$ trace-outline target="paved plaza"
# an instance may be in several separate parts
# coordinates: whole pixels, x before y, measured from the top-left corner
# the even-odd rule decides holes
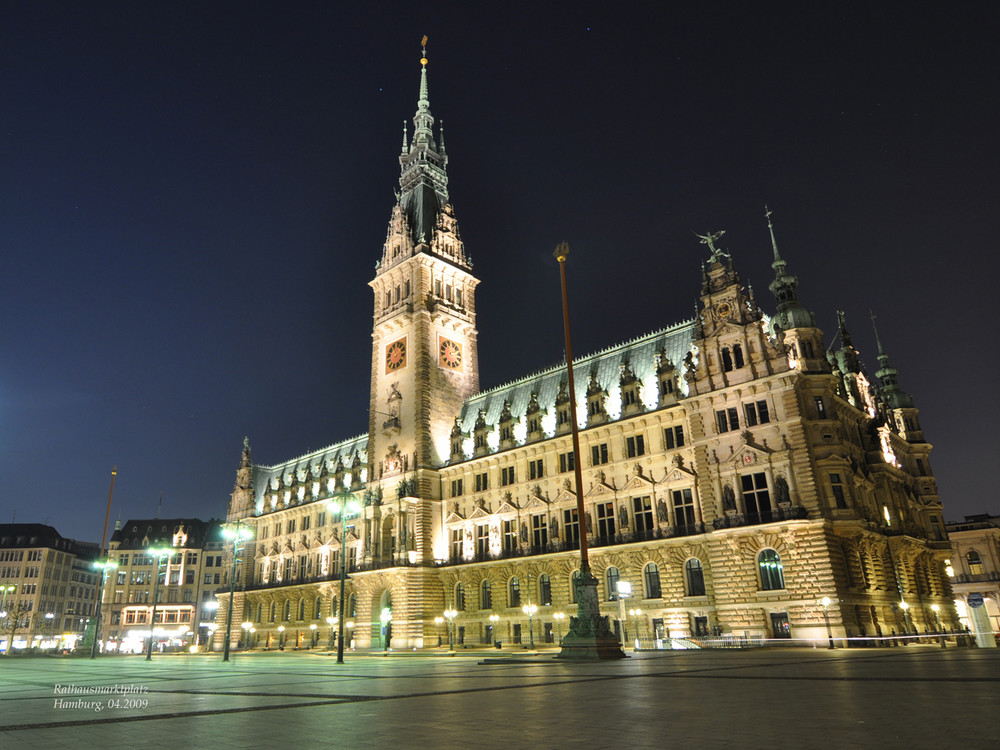
[[[157,655],[153,658],[109,656],[94,660],[62,657],[0,658],[0,748],[287,748],[300,746],[328,748],[639,748],[995,748],[1000,742],[1000,650],[912,646],[876,649],[783,649],[645,652],[620,662],[565,664],[543,655],[535,660],[482,664],[488,654],[374,656],[348,653],[342,666],[326,653],[235,654],[228,665],[217,655]]]

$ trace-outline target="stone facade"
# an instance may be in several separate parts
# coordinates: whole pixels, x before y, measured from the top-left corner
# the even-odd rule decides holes
[[[1000,636],[1000,517],[987,514],[965,516],[964,521],[947,523],[947,529],[952,547],[948,570],[963,626],[974,632],[978,632],[977,619],[970,616],[970,596],[982,598],[985,618],[978,621],[988,625],[992,634]]]
[[[803,307],[771,228],[776,309],[766,315],[713,233],[701,238],[708,250],[696,318],[574,361],[576,393],[568,393],[565,368],[559,367],[480,393],[473,275],[448,195],[443,133],[434,134],[424,66],[412,143],[404,136],[400,188],[375,278],[369,433],[278,465],[255,465],[245,444],[228,517],[254,528],[253,555],[246,555],[244,613],[270,645],[279,627],[299,634],[337,614],[341,563],[348,559],[347,610],[357,647],[423,648],[439,644],[442,611],[455,608],[457,634],[464,643],[528,640],[525,603],[539,606],[531,624],[542,640],[553,638],[574,601],[580,535],[586,532],[605,614],[622,619],[615,581],[629,581],[633,591],[623,627],[646,638],[695,638],[718,634],[825,640],[827,615],[836,637],[922,631],[934,623],[933,603],[955,621],[944,563],[950,552],[919,414],[879,343],[877,383],[865,373],[841,313],[838,350],[827,353],[812,313]],[[346,525],[331,502],[349,495],[361,503]],[[581,462],[585,518],[579,518],[572,469]],[[573,454],[570,420],[579,421],[581,449]],[[384,628],[379,616],[388,609],[392,621]]]

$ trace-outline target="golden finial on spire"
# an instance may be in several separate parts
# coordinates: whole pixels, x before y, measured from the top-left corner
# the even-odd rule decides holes
[[[421,40],[422,52],[422,57],[420,61],[422,65],[426,66],[428,62],[426,55],[426,45],[428,37],[424,35]]]

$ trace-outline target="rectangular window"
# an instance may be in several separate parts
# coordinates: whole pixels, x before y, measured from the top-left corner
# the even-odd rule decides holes
[[[628,457],[632,458],[644,455],[645,451],[644,444],[644,438],[641,434],[637,436],[626,438],[626,452]]]
[[[321,527],[326,525],[326,511],[317,513],[317,527]]]
[[[832,491],[834,496],[836,508],[841,509],[846,509],[847,506],[844,489],[839,473],[832,473],[828,476],[830,477]]]
[[[451,493],[452,497],[462,496],[463,492],[463,479],[456,479],[451,481]]]
[[[548,544],[547,527],[547,517],[543,514],[539,514],[531,516],[532,526],[532,534],[533,546],[537,548],[542,548]]]
[[[651,501],[649,496],[633,498],[633,506],[635,518],[635,528],[637,532],[643,532],[652,531],[654,527],[653,516]]]
[[[479,559],[484,559],[488,556],[489,550],[489,524],[478,524],[476,527],[476,554]]]
[[[515,475],[515,467],[511,466],[509,467],[503,467],[501,470],[501,486],[507,486],[515,483],[516,480]]]
[[[579,522],[578,511],[575,507],[574,509],[567,509],[563,510],[563,520],[564,540],[569,544],[578,544],[580,536],[580,527]]]
[[[571,452],[559,454],[559,461],[560,473],[562,473],[575,470],[575,453]]]
[[[717,410],[716,414],[717,418],[717,426],[720,433],[736,430],[739,428],[738,412],[736,408],[727,408],[729,409]]]
[[[462,558],[463,538],[464,534],[461,528],[451,529],[451,556],[452,560],[458,560]]]
[[[307,516],[302,518],[302,530],[305,531],[310,528],[311,516]]]
[[[925,475],[925,468],[922,459],[917,458],[916,463],[918,475],[923,476]]]
[[[745,404],[745,414],[747,426],[754,426],[758,424],[764,424],[770,422],[768,409],[766,400],[761,400]]]
[[[486,471],[475,475],[475,492],[482,492],[488,490],[488,475]]]
[[[684,435],[683,426],[677,426],[665,428],[664,432],[665,444],[667,450],[683,447],[685,443],[684,440]]]
[[[504,551],[514,551],[517,547],[517,524],[516,520],[505,520],[503,523],[503,547]]]
[[[536,479],[541,479],[544,475],[544,464],[543,459],[538,459],[536,460],[529,461],[529,478],[533,480]]]
[[[814,399],[816,407],[817,413],[818,418],[825,419],[826,417],[825,405],[822,397],[817,395]]]
[[[592,465],[600,465],[608,463],[609,460],[608,447],[607,443],[603,443],[599,445],[592,446]]]
[[[615,516],[613,503],[608,502],[606,503],[600,503],[596,506],[598,525],[598,536],[604,538],[615,537]]]
[[[672,494],[674,510],[675,522],[677,526],[686,527],[693,527],[696,523],[695,512],[691,488],[690,489],[674,490]]]
[[[746,512],[760,522],[769,522],[771,518],[771,506],[765,473],[757,473],[752,475],[741,475],[741,485]]]
[[[291,534],[295,532],[296,528],[296,521],[293,519],[288,521],[288,529],[287,533]]]

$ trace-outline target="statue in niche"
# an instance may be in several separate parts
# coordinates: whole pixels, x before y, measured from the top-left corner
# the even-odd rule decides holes
[[[779,475],[776,479],[776,492],[779,505],[783,506],[787,506],[791,505],[790,493],[788,484],[786,479],[783,475]]]
[[[723,488],[723,510],[736,512],[736,505],[734,492],[731,486],[727,484]]]
[[[559,539],[559,522],[553,518],[551,525],[551,534],[553,539]]]
[[[621,528],[628,528],[628,514],[627,509],[624,504],[619,507],[619,524]]]
[[[528,540],[528,531],[526,523],[522,521],[520,533],[521,538],[521,542],[526,544]]]
[[[666,523],[668,520],[668,513],[666,505],[662,498],[657,501],[657,514],[658,520],[662,523]]]
[[[592,519],[591,515],[589,511],[585,512],[585,517],[587,533],[592,533]]]

